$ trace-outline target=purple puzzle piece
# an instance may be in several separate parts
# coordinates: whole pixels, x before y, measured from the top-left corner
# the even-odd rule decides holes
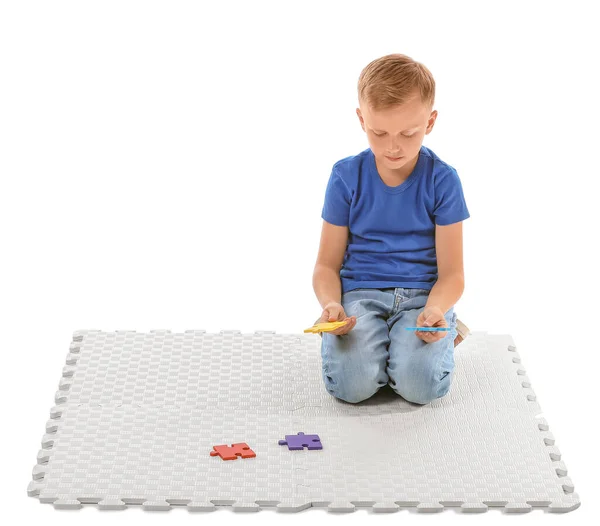
[[[285,440],[279,440],[279,445],[288,445],[288,450],[302,450],[305,446],[310,450],[324,449],[323,448],[318,435],[306,435],[302,432],[300,432],[296,435],[285,435]]]

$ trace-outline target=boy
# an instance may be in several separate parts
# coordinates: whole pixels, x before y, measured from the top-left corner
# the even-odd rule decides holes
[[[458,321],[453,309],[464,288],[462,245],[462,221],[470,216],[457,172],[421,143],[434,126],[438,111],[432,111],[435,97],[435,83],[429,69],[405,55],[390,54],[373,61],[364,68],[358,80],[359,119],[371,147],[334,164],[327,186],[322,214],[323,224],[319,250],[313,276],[313,287],[323,311],[319,322],[346,320],[346,324],[334,331],[322,333],[321,351],[323,380],[328,393],[353,404],[369,398],[388,383],[397,394],[411,402],[424,405],[449,392],[454,366],[454,348],[468,333],[468,328]],[[406,327],[449,327],[451,331],[406,331]]]

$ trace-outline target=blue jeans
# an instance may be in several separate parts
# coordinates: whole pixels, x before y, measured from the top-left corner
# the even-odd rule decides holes
[[[342,293],[341,303],[347,316],[357,316],[356,326],[346,334],[334,335],[326,332],[322,333],[321,353],[322,359],[322,374],[326,389],[332,395],[347,402],[358,403],[370,397],[388,383],[394,391],[407,401],[419,404],[426,404],[445,395],[450,389],[454,367],[454,340],[457,334],[454,306],[445,313],[445,318],[451,330],[445,333],[445,337],[433,343],[426,343],[416,335],[415,331],[407,331],[404,327],[415,327],[418,315],[424,310],[430,291],[426,289],[410,288],[360,288]]]

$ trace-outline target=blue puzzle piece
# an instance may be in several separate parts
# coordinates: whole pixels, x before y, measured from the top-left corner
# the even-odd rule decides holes
[[[285,440],[279,440],[279,445],[288,445],[288,450],[302,450],[305,446],[310,450],[323,449],[320,439],[318,435],[306,435],[302,432],[300,432],[296,435],[285,435]]]

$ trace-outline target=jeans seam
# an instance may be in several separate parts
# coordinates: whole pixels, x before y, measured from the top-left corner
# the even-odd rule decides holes
[[[453,339],[447,343],[446,350],[442,353],[440,353],[440,356],[436,365],[435,373],[438,378],[440,377],[439,373],[441,372],[441,363],[445,357],[446,357],[447,353],[454,352]],[[441,381],[437,381],[436,390],[436,395],[439,399],[439,392],[441,384]],[[450,371],[444,379],[451,375],[453,371]],[[444,340],[449,338],[445,337]],[[449,332],[452,334],[452,331]]]
[[[395,290],[394,299],[394,304],[392,314],[395,314],[398,310],[400,302],[400,296],[398,292],[398,289]]]

